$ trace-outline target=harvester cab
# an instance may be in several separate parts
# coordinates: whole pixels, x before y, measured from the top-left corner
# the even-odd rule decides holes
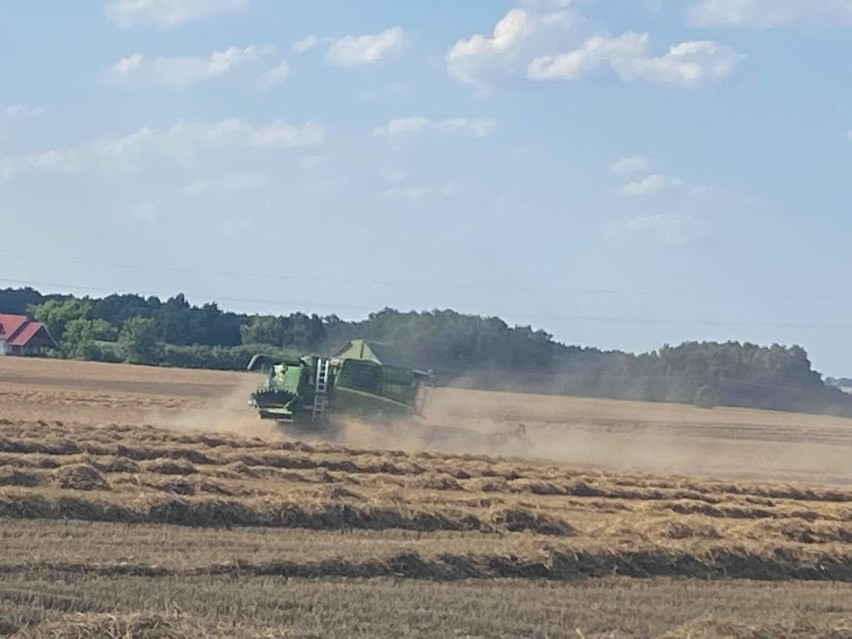
[[[372,419],[410,417],[421,414],[427,385],[434,377],[431,371],[419,371],[402,366],[395,354],[386,345],[364,340],[354,340],[332,357],[311,355],[293,359],[274,358],[259,354],[254,356],[248,366],[248,371],[262,371],[266,382],[251,395],[250,403],[262,419],[273,419],[283,426],[293,425],[321,430],[331,414],[353,415]]]

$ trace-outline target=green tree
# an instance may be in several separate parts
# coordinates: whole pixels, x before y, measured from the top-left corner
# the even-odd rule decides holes
[[[260,344],[276,346],[283,346],[292,344],[292,335],[290,321],[284,317],[262,316],[254,316],[250,323],[241,327],[241,344]]]
[[[30,312],[35,320],[44,324],[53,337],[62,343],[66,327],[69,322],[79,319],[90,319],[92,307],[91,301],[72,298],[64,301],[50,300],[38,305],[31,307]]]
[[[25,288],[15,289],[10,288],[0,289],[0,313],[6,313],[20,315],[26,314],[30,308],[38,305],[46,301],[43,295],[36,290],[30,287],[23,287]]]
[[[135,364],[157,364],[161,362],[163,357],[163,350],[157,339],[156,325],[151,318],[131,317],[124,322],[118,337],[118,352],[124,361]]]
[[[103,352],[98,342],[112,341],[116,339],[117,333],[116,329],[107,322],[100,319],[91,320],[83,319],[75,319],[68,322],[63,333],[62,348],[65,357],[72,359],[91,360],[98,360],[103,359]]]

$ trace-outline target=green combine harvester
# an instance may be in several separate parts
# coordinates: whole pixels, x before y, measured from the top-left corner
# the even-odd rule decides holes
[[[433,380],[432,372],[414,370],[401,365],[396,355],[387,345],[356,338],[331,358],[313,355],[292,359],[273,358],[263,355],[255,355],[248,366],[248,371],[262,371],[266,378],[265,384],[252,393],[250,402],[261,418],[274,420],[284,427],[294,427],[300,430],[325,430],[330,413],[375,419],[413,417],[421,414],[425,388],[422,383]]]

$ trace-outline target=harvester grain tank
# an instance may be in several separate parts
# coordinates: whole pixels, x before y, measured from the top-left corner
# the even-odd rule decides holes
[[[251,395],[250,404],[255,407],[261,418],[274,420],[283,426],[314,427],[319,431],[327,422],[330,414],[350,415],[371,418],[398,418],[419,415],[422,409],[424,384],[433,378],[430,372],[416,370],[403,366],[397,355],[388,345],[356,338],[331,357],[312,355],[289,359],[255,355],[247,367],[251,371],[263,371],[266,382]]]

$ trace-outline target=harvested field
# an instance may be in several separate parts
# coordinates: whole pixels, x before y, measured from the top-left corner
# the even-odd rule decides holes
[[[733,408],[705,409],[682,405],[438,389],[431,392],[425,411],[428,423],[491,432],[525,423],[533,441],[530,449],[501,451],[579,467],[757,480],[775,480],[852,485],[852,419]],[[9,358],[0,362],[0,417],[12,422],[57,421],[73,426],[148,426],[233,433],[276,440],[281,435],[246,408],[247,395],[260,381],[254,374]],[[356,447],[411,450],[420,450],[432,444],[408,432],[351,422],[345,431],[346,443]],[[443,449],[453,452],[494,453],[462,438],[442,443]]]
[[[412,437],[397,439],[370,424],[351,424],[340,444],[292,441],[258,420],[244,402],[255,378],[238,374],[1,358],[0,363],[0,619],[0,634],[28,637],[350,636],[817,637],[852,637],[852,421],[812,416],[442,390],[434,396],[428,417],[433,422],[489,431],[523,420],[534,438],[527,458],[462,452],[464,442],[452,442],[443,450],[426,450]],[[702,456],[689,474],[677,458],[678,449]]]
[[[39,571],[0,579],[5,608],[0,609],[9,631],[29,626],[14,636],[34,638],[105,637],[104,629],[135,627],[138,631],[159,622],[161,634],[111,635],[142,637],[295,637],[412,638],[499,637],[629,639],[633,637],[771,639],[845,639],[850,636],[848,592],[827,585],[795,583],[776,588],[744,582],[649,581],[606,579],[574,584],[506,580],[492,581],[473,580],[455,583],[344,579],[305,580],[274,577],[245,577],[238,580],[215,577],[166,577],[155,579],[137,576],[107,577],[87,575],[70,579],[62,573]],[[151,612],[137,613],[140,601],[146,602]]]

